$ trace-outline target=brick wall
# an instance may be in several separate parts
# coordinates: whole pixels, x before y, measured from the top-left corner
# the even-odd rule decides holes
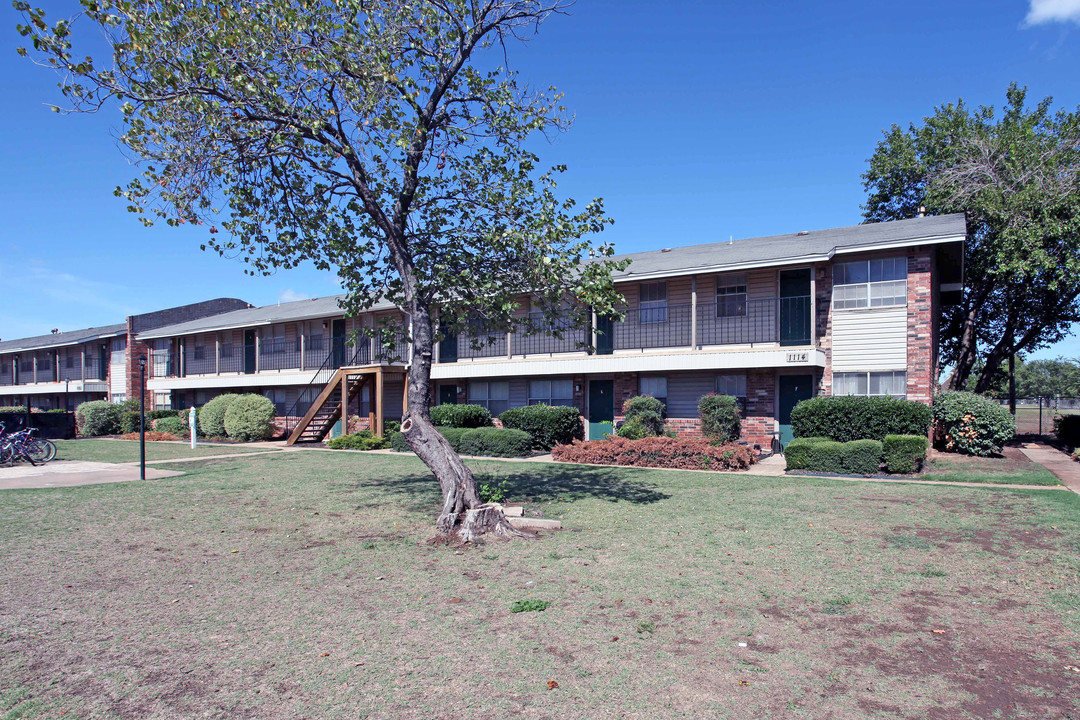
[[[138,360],[141,355],[147,358],[146,377],[149,381],[151,360],[150,355],[150,347],[147,343],[137,341],[133,323],[135,316],[127,317],[127,346],[125,352],[126,370],[127,374],[126,385],[126,396],[130,399],[139,399],[140,369]],[[145,397],[145,406],[148,410],[153,408],[153,395],[147,386]]]
[[[252,308],[251,304],[235,298],[217,298],[212,300],[131,316],[127,319],[129,332],[139,333],[167,326],[196,320],[241,309]]]
[[[907,303],[907,399],[929,404],[932,400],[934,385],[936,381],[932,275],[933,261],[932,250],[928,248],[919,248],[908,254]]]
[[[614,382],[613,384],[615,420],[616,423],[624,419],[623,408],[624,403],[629,399],[639,394],[639,378],[638,373],[617,373],[614,377]]]
[[[756,444],[767,450],[771,445],[775,425],[776,387],[774,371],[770,369],[753,370],[747,370],[747,400],[745,412],[743,413],[741,439],[752,445]],[[675,431],[679,437],[702,437],[700,418],[669,418],[667,422],[668,428]]]

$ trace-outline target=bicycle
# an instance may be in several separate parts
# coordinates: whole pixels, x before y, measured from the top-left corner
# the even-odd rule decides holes
[[[9,434],[4,434],[5,426],[0,422],[0,463],[11,464],[17,461],[25,460],[36,466],[42,463],[46,463],[54,459],[57,453],[56,445],[50,440],[35,437],[37,430],[33,428],[29,428]]]

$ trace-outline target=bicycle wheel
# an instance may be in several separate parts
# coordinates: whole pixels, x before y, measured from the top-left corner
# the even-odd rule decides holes
[[[27,442],[24,447],[24,454],[34,463],[43,463],[48,461],[49,457],[49,450],[46,446],[44,441],[34,439]]]
[[[47,454],[44,461],[48,462],[54,459],[57,453],[57,449],[54,443],[50,440],[42,440],[41,443],[45,446],[47,450]]]
[[[7,465],[12,464],[13,458],[13,449],[11,443],[7,441],[0,443],[0,464]]]

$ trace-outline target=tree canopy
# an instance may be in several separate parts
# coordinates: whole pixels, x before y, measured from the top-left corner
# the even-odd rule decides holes
[[[869,196],[863,212],[867,221],[884,221],[916,217],[922,207],[932,214],[966,212],[969,236],[965,252],[965,287],[960,304],[947,309],[941,335],[942,362],[953,369],[946,384],[953,389],[967,389],[975,367],[981,368],[972,388],[980,392],[988,390],[996,373],[1011,353],[1024,354],[1060,341],[1080,318],[1080,112],[1052,111],[1050,97],[1029,108],[1025,90],[1012,84],[1006,94],[1006,103],[1000,114],[992,107],[969,108],[963,101],[939,107],[919,125],[892,126],[875,150],[863,179]]]
[[[560,11],[560,0],[287,0],[184,2],[173,0],[81,0],[81,16],[48,24],[43,11],[15,0],[26,21],[18,27],[33,49],[19,51],[59,71],[70,111],[92,111],[115,102],[121,106],[124,125],[120,140],[142,167],[142,174],[117,192],[144,221],[206,226],[208,248],[245,258],[254,274],[308,262],[338,273],[347,294],[347,311],[357,313],[383,297],[409,313],[413,353],[408,389],[409,411],[403,426],[408,442],[440,479],[446,500],[439,527],[449,531],[479,502],[471,474],[428,421],[431,358],[439,327],[506,330],[555,311],[579,324],[594,310],[608,314],[621,300],[611,281],[611,247],[590,240],[610,222],[599,199],[580,207],[558,194],[556,179],[565,166],[543,170],[530,139],[562,130],[570,122],[558,91],[532,88],[505,66],[511,44],[529,39],[545,19]],[[105,33],[112,54],[103,61],[88,56],[74,44],[80,23]],[[524,294],[531,296],[532,317],[513,314]]]

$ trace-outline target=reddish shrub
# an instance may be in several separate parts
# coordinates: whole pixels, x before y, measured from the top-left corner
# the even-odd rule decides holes
[[[144,438],[148,441],[176,441],[181,439],[170,433],[151,431],[147,431]],[[138,432],[134,432],[121,435],[120,438],[127,440],[138,440],[140,436]]]
[[[570,445],[559,445],[553,448],[552,455],[555,460],[578,463],[661,468],[707,470],[746,470],[755,460],[749,448],[738,444],[710,445],[708,440],[701,438],[685,438],[651,437],[635,440],[618,437],[613,437],[605,440],[584,442],[576,440]]]

